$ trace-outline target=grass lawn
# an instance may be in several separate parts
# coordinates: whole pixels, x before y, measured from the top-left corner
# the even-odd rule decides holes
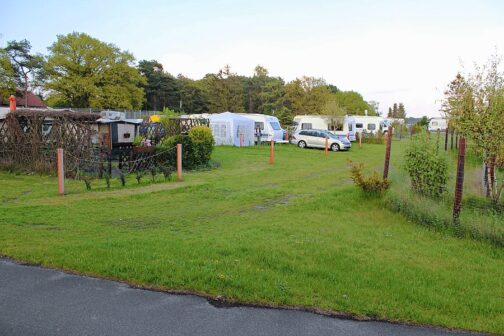
[[[219,169],[185,174],[183,183],[175,182],[137,185],[133,178],[123,190],[116,180],[111,191],[104,190],[104,181],[88,193],[82,182],[68,182],[68,196],[56,196],[57,187],[55,178],[0,173],[0,254],[42,265],[125,281],[141,286],[194,292],[249,303],[300,306],[367,317],[498,333],[504,332],[504,250],[485,242],[458,238],[410,223],[404,217],[386,210],[380,200],[364,198],[351,183],[346,159],[367,163],[368,167],[383,168],[384,145],[367,145],[362,149],[356,147],[349,152],[330,153],[329,158],[321,150],[303,150],[286,145],[277,147],[275,166],[268,165],[269,148],[239,148],[217,147],[212,157],[222,165]],[[404,142],[395,141],[393,147],[391,172],[398,169],[398,155]]]

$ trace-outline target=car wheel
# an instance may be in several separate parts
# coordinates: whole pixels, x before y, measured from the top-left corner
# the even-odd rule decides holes
[[[337,143],[333,143],[330,148],[331,150],[335,152],[340,150],[340,148],[338,144]]]
[[[306,148],[306,142],[304,141],[299,141],[298,143],[298,147],[301,148]]]

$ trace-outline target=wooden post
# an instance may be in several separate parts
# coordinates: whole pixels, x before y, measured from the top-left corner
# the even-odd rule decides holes
[[[57,165],[58,185],[58,192],[60,195],[64,195],[64,167],[64,162],[63,149],[58,147],[57,152]]]
[[[325,153],[327,159],[328,156],[328,135],[326,135],[325,140]]]
[[[461,208],[462,197],[464,177],[465,152],[466,150],[466,142],[464,137],[461,137],[459,143],[458,159],[457,168],[456,182],[455,193],[455,198],[453,212],[453,220],[455,225],[457,226],[460,224],[459,220]]]
[[[273,138],[270,142],[270,157],[269,164],[274,164],[274,142]]]
[[[450,150],[453,150],[453,142],[454,138],[453,140],[454,136],[454,129],[451,129],[450,146]]]
[[[289,143],[289,131],[290,130],[286,129],[286,139]]]
[[[392,126],[389,126],[387,136],[386,154],[385,158],[384,169],[383,179],[386,180],[388,179],[389,168],[390,158],[391,145],[392,133]]]
[[[9,98],[10,112],[15,112],[16,110],[16,99],[14,95],[11,95]]]
[[[240,136],[240,147],[243,147],[243,134],[240,130],[239,138]]]
[[[359,139],[359,148],[362,148],[362,132],[357,132]]]
[[[445,131],[445,151],[447,151],[448,147],[448,140],[449,128],[447,127]]]
[[[182,181],[182,144],[177,144],[177,179],[178,181]]]

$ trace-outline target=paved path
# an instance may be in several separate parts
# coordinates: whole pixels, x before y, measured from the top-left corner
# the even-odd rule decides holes
[[[5,336],[16,335],[24,336],[75,335],[143,335],[254,335],[343,335],[347,336],[360,335],[415,335],[456,335],[446,331],[376,322],[360,322],[326,317],[306,312],[245,307],[217,308],[208,303],[204,298],[187,295],[174,295],[131,288],[126,285],[116,282],[66,274],[62,272],[36,267],[19,265],[7,260],[0,259],[0,335]]]

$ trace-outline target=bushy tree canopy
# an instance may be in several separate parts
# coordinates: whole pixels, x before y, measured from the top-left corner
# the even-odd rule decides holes
[[[122,51],[114,45],[102,42],[86,34],[73,32],[67,35],[59,35],[56,42],[48,48],[49,52],[46,65],[47,77],[46,87],[50,92],[53,100],[59,105],[66,105],[72,107],[86,107],[109,108],[136,109],[141,108],[144,98],[144,91],[145,79],[133,65],[134,57],[128,52]]]

